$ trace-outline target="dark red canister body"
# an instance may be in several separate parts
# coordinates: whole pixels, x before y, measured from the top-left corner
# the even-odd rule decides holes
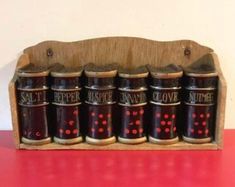
[[[52,95],[53,115],[54,131],[54,142],[62,144],[73,144],[81,142],[82,140],[80,124],[80,118],[81,112],[80,108],[81,104],[80,94],[81,88],[80,77],[82,72],[82,68],[69,69],[63,68],[56,71],[51,72],[52,80],[52,87],[51,85]]]
[[[85,84],[86,94],[85,99],[87,115],[87,132],[86,141],[91,144],[100,145],[110,144],[116,142],[116,139],[114,135],[115,122],[114,117],[115,119],[115,106],[116,102],[115,93],[115,77],[117,73],[117,69],[111,69],[111,70],[107,67],[102,67],[105,68],[101,70],[94,65],[88,65],[85,69],[85,73],[87,77],[86,86]],[[100,72],[97,75],[96,72]],[[108,68],[108,70],[105,69]]]
[[[175,143],[179,140],[177,131],[179,119],[181,92],[181,78],[183,74],[182,70],[179,66],[172,64],[165,67],[160,67],[156,68],[151,66],[148,66],[151,75],[150,82],[150,101],[151,121],[149,131],[149,140],[151,143],[162,144],[171,144]]]
[[[48,113],[49,109],[48,92],[48,76],[49,72],[46,68],[36,67],[34,65],[30,64],[18,70],[17,75],[18,75],[17,84],[17,92],[18,100],[21,135],[22,136],[21,140],[23,143],[30,144],[39,145],[52,142],[49,133],[49,118]]]
[[[184,81],[184,112],[185,116],[184,123],[184,132],[183,139],[188,142],[193,143],[206,143],[212,141],[213,136],[214,132],[215,122],[215,116],[217,93],[217,73],[214,72],[201,74],[199,73],[187,73],[186,71]]]
[[[119,82],[118,95],[119,97],[118,102],[120,114],[121,114],[120,131],[118,139],[120,143],[133,144],[142,143],[147,140],[146,135],[146,120],[147,94],[147,80],[148,72],[143,72],[145,73],[135,75],[119,74]]]

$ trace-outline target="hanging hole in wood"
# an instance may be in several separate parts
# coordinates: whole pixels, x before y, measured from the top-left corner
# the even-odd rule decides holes
[[[186,56],[190,56],[191,54],[191,49],[187,47],[184,49],[184,55]]]
[[[52,57],[53,55],[53,50],[50,48],[48,48],[47,51],[47,55],[48,57]]]

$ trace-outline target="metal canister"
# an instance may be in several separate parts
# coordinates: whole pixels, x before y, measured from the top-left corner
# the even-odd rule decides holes
[[[17,89],[19,112],[21,135],[21,141],[26,144],[39,145],[49,143],[51,142],[51,138],[49,134],[49,119],[48,112],[49,108],[48,107],[49,103],[48,96],[48,81],[49,69],[41,67],[30,64],[18,69],[17,73],[18,77],[17,82]]]
[[[54,68],[55,69],[51,71],[52,83],[51,87],[52,93],[53,117],[54,135],[54,142],[61,144],[75,144],[80,142],[83,140],[81,134],[80,121],[81,109],[80,111],[81,101],[80,97],[81,85],[81,76],[83,69],[80,67],[75,67],[71,68],[58,66]]]
[[[86,85],[85,84],[86,92],[85,101],[87,110],[88,120],[88,127],[87,131],[86,142],[97,145],[103,145],[110,144],[116,142],[116,138],[113,131],[114,130],[115,122],[114,118],[115,112],[115,105],[116,101],[115,96],[115,79],[117,72],[116,64],[112,64],[103,66],[97,66],[93,64],[88,64],[85,68],[85,74],[87,78]]]
[[[184,80],[184,112],[185,116],[184,123],[185,121],[184,128],[183,140],[190,143],[204,143],[211,142],[213,138],[215,123],[215,115],[217,95],[217,84],[218,78],[217,73],[214,67],[214,64],[206,58],[202,58],[202,59],[188,67],[184,71],[185,75]]]
[[[147,140],[145,132],[146,132],[146,120],[145,116],[147,103],[147,82],[148,72],[146,67],[141,67],[134,70],[120,70],[118,74],[119,74],[119,82],[118,93],[119,97],[118,102],[121,119],[120,126],[121,124],[118,140],[119,142],[127,144],[136,144],[145,142]]]
[[[172,64],[164,67],[158,67],[156,68],[152,66],[148,66],[151,75],[150,92],[150,100],[151,120],[149,132],[149,140],[151,143],[164,144],[172,144],[178,142],[179,138],[178,139],[177,129],[179,120],[180,100],[181,82],[181,78],[183,74],[183,70],[179,66]]]

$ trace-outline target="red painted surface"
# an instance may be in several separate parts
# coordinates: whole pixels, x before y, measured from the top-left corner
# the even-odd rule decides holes
[[[26,187],[31,186],[35,187],[39,186],[43,187],[64,186],[68,187],[99,186],[103,187],[120,186],[118,187],[128,186],[132,187],[141,186],[150,187],[148,186],[193,187],[235,187],[235,130],[225,130],[225,143],[223,151],[37,151],[15,150],[13,143],[12,133],[8,131],[0,131],[0,187]]]

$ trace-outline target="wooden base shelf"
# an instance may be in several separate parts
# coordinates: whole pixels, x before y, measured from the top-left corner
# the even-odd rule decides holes
[[[129,145],[120,143],[116,143],[108,145],[103,145],[97,146],[99,145],[92,145],[87,143],[83,143],[71,145],[62,145],[54,143],[38,146],[27,145],[21,143],[20,145],[20,149],[37,150],[53,150],[57,149],[66,150],[72,149],[72,150],[76,149],[81,150],[206,150],[210,149],[213,150],[217,150],[218,146],[215,142],[211,143],[201,144],[192,144],[181,141],[177,143],[170,145],[161,145],[153,144],[148,142],[140,144],[134,145]]]

